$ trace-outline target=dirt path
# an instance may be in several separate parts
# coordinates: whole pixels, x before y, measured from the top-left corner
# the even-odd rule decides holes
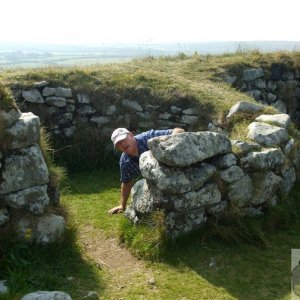
[[[144,262],[139,260],[130,253],[126,248],[121,246],[116,238],[108,238],[98,229],[88,226],[79,229],[79,242],[84,247],[86,255],[93,260],[98,265],[100,269],[104,271],[106,284],[106,293],[115,295],[115,297],[111,299],[124,299],[118,295],[122,291],[129,289],[133,285],[140,284],[143,286],[149,286],[153,277],[150,270],[146,266]]]

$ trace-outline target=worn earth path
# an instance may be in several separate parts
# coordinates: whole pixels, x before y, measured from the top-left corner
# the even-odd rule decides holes
[[[153,283],[153,275],[151,270],[147,264],[133,256],[126,248],[121,246],[116,238],[109,238],[102,233],[100,229],[97,229],[91,226],[85,226],[79,229],[79,242],[83,247],[88,258],[93,260],[96,264],[103,272],[103,278],[105,289],[104,293],[101,295],[101,299],[128,299],[128,296],[132,293],[136,294],[139,290],[143,294],[152,294],[158,291]]]

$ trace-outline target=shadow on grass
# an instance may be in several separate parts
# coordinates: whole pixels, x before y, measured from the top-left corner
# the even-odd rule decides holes
[[[71,195],[80,194],[86,194],[86,195],[105,192],[107,190],[118,188],[119,190],[120,182],[120,175],[117,160],[116,162],[116,166],[102,168],[96,169],[89,171],[82,171],[84,172],[70,174],[70,179],[65,182],[62,187],[63,192]]]
[[[8,240],[1,237],[0,250],[0,278],[6,280],[10,292],[6,295],[1,295],[2,299],[19,299],[27,293],[35,292],[40,290],[51,291],[63,291],[70,294],[73,299],[80,299],[87,295],[88,291],[95,291],[100,292],[105,287],[101,279],[101,274],[95,265],[83,258],[81,250],[76,242],[76,233],[73,229],[68,229],[63,241],[50,244],[46,246],[21,242],[16,239],[12,238]]]
[[[108,224],[119,221],[116,219],[110,220],[106,212],[107,208],[103,210],[102,205],[106,204],[106,198],[101,200],[97,198],[100,195],[108,193],[110,198],[110,191],[115,191],[119,186],[119,173],[116,165],[116,170],[108,169],[95,170],[88,172],[74,174],[70,174],[69,179],[64,182],[61,188],[61,205],[50,208],[53,212],[64,217],[68,224],[64,239],[62,241],[45,246],[22,242],[12,236],[9,240],[4,234],[0,235],[0,280],[7,280],[7,284],[9,288],[9,294],[6,296],[1,295],[0,299],[19,299],[26,294],[40,290],[46,290],[50,291],[57,290],[63,291],[69,293],[73,299],[81,299],[87,295],[88,291],[97,291],[100,296],[105,288],[102,272],[95,263],[88,259],[78,243],[78,235],[76,227],[79,219],[83,225],[93,221],[98,225],[103,223],[104,218]],[[71,195],[72,201],[69,198],[65,199],[64,193]]]
[[[264,231],[264,244],[259,243],[256,245],[243,242],[239,243],[233,243],[217,240],[212,238],[205,241],[200,237],[199,233],[194,233],[187,237],[179,239],[173,246],[170,255],[166,255],[167,259],[164,262],[179,269],[183,267],[187,267],[195,272],[215,287],[225,289],[229,294],[238,299],[279,299],[288,298],[291,291],[290,283],[291,253],[292,248],[300,249],[300,206],[298,202],[300,191],[294,191],[291,196],[294,210],[291,214],[292,218],[277,228],[272,226],[271,222],[265,222],[269,226],[268,231]]]

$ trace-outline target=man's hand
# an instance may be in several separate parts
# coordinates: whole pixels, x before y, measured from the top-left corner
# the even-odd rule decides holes
[[[121,194],[120,205],[113,208],[109,210],[109,214],[112,214],[121,213],[125,210],[128,198],[130,194],[131,189],[134,183],[132,179],[131,181],[124,183],[121,184]]]
[[[121,205],[115,207],[111,209],[110,209],[108,213],[110,214],[114,214],[121,213],[124,211],[124,207]]]

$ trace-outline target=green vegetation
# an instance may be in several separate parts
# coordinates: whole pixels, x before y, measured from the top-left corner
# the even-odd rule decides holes
[[[109,216],[106,211],[117,203],[119,195],[118,171],[97,170],[71,176],[67,186],[62,191],[62,208],[67,217],[69,232],[65,241],[46,248],[33,245],[24,245],[11,241],[2,240],[0,244],[0,277],[7,279],[11,292],[5,299],[19,299],[24,293],[37,290],[62,290],[68,292],[75,299],[80,299],[86,295],[88,291],[97,291],[101,299],[138,299],[143,297],[149,299],[290,299],[290,248],[299,248],[300,240],[299,234],[300,226],[299,188],[295,189],[287,201],[262,219],[255,219],[256,225],[247,220],[244,224],[235,221],[211,224],[207,229],[178,240],[165,250],[159,261],[143,262],[136,260],[129,263],[126,249],[119,248],[112,238],[117,236],[124,225],[123,215]],[[247,226],[257,226],[256,236],[244,234],[250,228]],[[154,279],[154,283],[149,283],[149,279]],[[101,252],[104,246],[108,248]]]
[[[1,84],[0,85],[0,110],[8,111],[12,109],[16,109],[16,105],[14,100],[11,94],[11,93],[8,88],[7,88]]]
[[[68,225],[65,241],[46,247],[29,244],[21,244],[13,238],[9,240],[0,237],[0,279],[7,279],[10,292],[4,299],[18,299],[26,293],[41,290],[61,290],[69,293],[73,299],[81,299],[90,291],[96,291],[101,299],[290,299],[290,248],[300,248],[300,238],[298,234],[300,229],[299,182],[289,197],[261,218],[241,218],[237,209],[220,219],[212,220],[199,231],[173,241],[165,240],[161,215],[157,214],[145,226],[137,227],[127,221],[122,214],[111,216],[106,212],[119,202],[119,173],[117,159],[104,157],[106,163],[100,170],[97,163],[100,151],[101,139],[96,132],[87,132],[83,126],[81,135],[85,148],[78,147],[80,136],[75,136],[74,150],[65,161],[69,167],[73,162],[74,173],[69,173],[69,178],[61,188],[61,205],[55,209],[66,216]],[[255,101],[223,82],[226,74],[237,75],[245,68],[262,66],[269,71],[272,61],[291,67],[300,66],[300,53],[284,53],[262,54],[256,51],[239,53],[216,56],[194,54],[190,56],[180,54],[175,57],[147,58],[119,64],[80,67],[4,70],[0,75],[0,81],[11,87],[15,82],[24,87],[31,87],[37,81],[47,80],[54,86],[72,87],[78,91],[83,91],[96,99],[107,98],[118,102],[122,97],[162,104],[192,104],[200,108],[203,115],[198,129],[206,128],[208,119],[224,122],[224,117],[233,104],[240,100]],[[57,166],[56,154],[61,148],[52,145],[46,133],[42,133],[41,143],[50,171],[52,182],[57,185],[65,176],[64,168]],[[231,137],[239,139],[250,121],[249,116],[241,114],[230,120]],[[78,173],[84,161],[89,171]],[[289,132],[298,138],[298,132],[290,126]],[[124,245],[136,256],[131,257]]]
[[[49,171],[49,185],[53,186],[58,188],[62,182],[66,179],[67,175],[66,169],[62,166],[57,165],[55,161],[54,160],[54,154],[52,153],[56,150],[54,150],[50,135],[45,129],[44,127],[41,127],[40,132],[40,137],[39,144]]]
[[[55,67],[27,69],[3,70],[0,75],[0,81],[10,86],[16,83],[24,87],[31,87],[36,81],[48,80],[52,86],[60,86],[71,87],[76,90],[84,92],[93,96],[98,99],[111,97],[117,101],[116,95],[131,97],[137,101],[158,102],[162,104],[170,101],[174,104],[185,102],[189,99],[204,109],[203,113],[204,121],[209,117],[220,117],[233,103],[243,99],[251,102],[251,98],[242,94],[230,87],[224,81],[225,74],[236,75],[241,73],[244,68],[263,66],[266,69],[270,69],[271,64],[275,62],[291,67],[300,66],[300,52],[288,53],[280,52],[269,54],[264,54],[254,51],[234,54],[227,54],[216,56],[195,54],[190,56],[180,54],[174,57],[169,56],[158,58],[148,57],[118,64],[92,65],[84,67]]]
[[[19,299],[27,293],[39,290],[62,290],[70,293],[74,299],[80,299],[83,291],[94,289],[101,289],[103,284],[101,280],[101,275],[98,269],[93,262],[85,260],[82,256],[81,250],[77,244],[75,232],[69,229],[66,237],[62,244],[55,243],[48,246],[39,246],[32,244],[26,244],[12,238],[9,240],[0,237],[0,260],[1,266],[0,273],[0,277],[7,279],[7,284],[9,287],[9,293],[0,296],[3,300]]]

